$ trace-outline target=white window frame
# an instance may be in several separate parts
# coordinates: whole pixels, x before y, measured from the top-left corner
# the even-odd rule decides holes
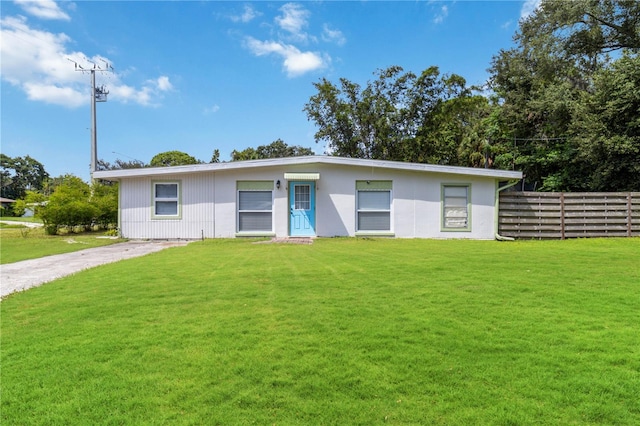
[[[441,230],[448,232],[471,232],[471,206],[471,183],[443,183],[441,187],[441,217]],[[447,188],[464,188],[466,191],[466,196],[462,197],[458,195],[447,195]],[[463,198],[466,209],[464,216],[453,216],[450,212],[456,209],[460,210],[460,202]],[[448,218],[457,219],[464,219],[464,225],[454,225]],[[456,200],[458,201],[457,205],[451,205],[451,201]]]
[[[393,235],[393,217],[392,213],[393,199],[392,181],[356,181],[356,191],[355,195],[356,213],[355,221],[356,235]],[[381,193],[383,192],[388,194],[389,204],[388,208],[384,209],[362,209],[360,206],[360,192],[376,192]],[[361,213],[386,213],[389,218],[389,228],[384,230],[360,229],[360,217]]]
[[[152,181],[152,219],[180,219],[182,214],[181,207],[181,181]],[[176,197],[158,197],[156,189],[158,185],[176,185]],[[176,214],[157,214],[157,202],[171,202],[176,204]]]
[[[237,182],[236,201],[236,235],[241,236],[270,236],[274,235],[274,198],[273,181],[256,181],[254,182]],[[252,209],[248,210],[240,210],[240,198],[242,192],[269,192],[271,196],[270,210],[256,210]],[[241,230],[241,216],[245,213],[266,213],[269,213],[271,218],[270,223],[270,229],[260,230]]]
[[[311,187],[312,183],[310,182],[308,183],[296,183],[294,190],[294,210],[303,210],[307,211],[311,210],[311,194],[312,192]],[[301,194],[297,189],[305,188],[306,192],[305,194]],[[305,199],[300,198],[301,195],[306,195]]]

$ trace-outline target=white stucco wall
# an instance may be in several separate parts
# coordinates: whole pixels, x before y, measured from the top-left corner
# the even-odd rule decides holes
[[[356,180],[391,180],[393,185],[391,214],[392,232],[397,237],[494,239],[495,178],[416,171],[394,170],[368,167],[327,164],[307,164],[230,170],[150,177],[135,177],[122,179],[120,185],[120,226],[123,237],[130,238],[167,239],[182,238],[228,238],[236,236],[237,213],[236,208],[236,181],[259,180],[281,181],[281,189],[274,188],[273,229],[275,236],[284,237],[289,234],[289,202],[285,172],[313,172],[321,174],[316,184],[316,232],[319,237],[352,236],[356,235]],[[471,188],[471,230],[467,232],[442,231],[441,187],[443,183],[469,184]],[[179,219],[157,219],[152,217],[153,181],[179,181],[181,190],[181,214]]]
[[[360,167],[346,168],[338,166],[325,165],[320,172],[320,179],[317,183],[317,236],[356,235],[356,180],[392,180],[392,187],[391,230],[397,238],[459,238],[494,239],[495,179],[418,172],[398,171]],[[441,226],[442,217],[441,194],[442,183],[457,184],[469,184],[471,188],[471,232],[442,231]]]

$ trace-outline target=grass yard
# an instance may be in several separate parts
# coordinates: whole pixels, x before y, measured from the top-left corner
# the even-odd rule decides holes
[[[518,242],[349,239],[319,239],[312,245],[256,244],[246,240],[210,240],[96,268],[11,296],[1,302],[2,425],[140,424],[419,425],[538,425],[640,425],[640,239],[614,239]]]
[[[113,244],[123,240],[102,239],[97,236],[103,236],[104,232],[77,234],[70,234],[62,236],[57,235],[55,236],[46,235],[43,228],[28,228],[18,225],[8,225],[0,226],[0,264],[4,264],[51,255],[71,252],[89,248]]]

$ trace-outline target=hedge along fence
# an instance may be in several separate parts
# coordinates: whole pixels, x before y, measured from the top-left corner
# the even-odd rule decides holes
[[[505,236],[523,239],[554,239],[600,237],[625,237],[640,236],[640,192],[604,193],[578,193],[504,192],[500,194],[499,215],[499,234]]]

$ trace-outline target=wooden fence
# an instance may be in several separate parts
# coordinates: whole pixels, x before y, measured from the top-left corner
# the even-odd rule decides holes
[[[600,237],[623,237],[640,236],[640,192],[606,193],[555,193],[533,192],[506,192],[500,193],[499,217],[499,233],[504,236],[523,239],[554,239]]]

